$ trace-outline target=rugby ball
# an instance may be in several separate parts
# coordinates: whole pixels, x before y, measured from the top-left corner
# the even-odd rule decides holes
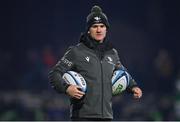
[[[112,81],[112,93],[113,95],[117,95],[121,93],[125,90],[126,90],[126,89],[129,84],[130,77],[129,73],[123,70],[119,70],[121,69],[117,70],[113,72]]]
[[[76,85],[80,86],[82,91],[85,92],[86,92],[87,88],[87,85],[85,80],[82,76],[82,75],[74,71],[66,71],[68,72],[64,73],[62,77],[67,84]]]

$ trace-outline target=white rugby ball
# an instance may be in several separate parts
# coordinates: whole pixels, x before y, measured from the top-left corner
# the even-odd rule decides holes
[[[129,84],[130,77],[129,73],[123,70],[119,70],[121,69],[117,70],[113,72],[112,81],[112,94],[115,95],[122,93],[125,89],[126,91],[126,89]]]
[[[67,84],[76,85],[80,86],[82,91],[85,92],[86,92],[87,88],[87,85],[85,80],[82,76],[82,75],[74,71],[68,71],[65,73],[64,74],[62,77],[64,79]]]

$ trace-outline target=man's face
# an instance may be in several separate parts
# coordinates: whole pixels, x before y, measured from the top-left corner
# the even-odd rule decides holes
[[[103,41],[106,36],[107,29],[105,25],[102,23],[97,23],[99,24],[94,24],[90,27],[89,32],[90,36],[97,41],[102,42],[103,42]]]

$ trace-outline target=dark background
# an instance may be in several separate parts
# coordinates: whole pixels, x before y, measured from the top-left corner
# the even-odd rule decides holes
[[[113,98],[114,120],[180,120],[180,58],[179,54],[180,50],[179,46],[180,34],[180,13],[179,0],[121,0],[117,1],[103,0],[27,0],[2,0],[0,3],[0,62],[0,120],[69,120],[69,102],[67,96],[58,94],[51,88],[47,78],[48,72],[63,55],[68,46],[75,45],[78,41],[81,32],[85,31],[86,23],[86,18],[90,11],[93,5],[99,5],[107,15],[110,23],[110,28],[108,32],[109,39],[114,45],[118,51],[121,61],[143,90],[143,98],[140,100],[134,100],[131,95],[124,93]]]

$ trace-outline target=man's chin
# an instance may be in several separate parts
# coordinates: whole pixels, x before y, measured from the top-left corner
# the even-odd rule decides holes
[[[101,41],[104,39],[102,38],[97,38],[94,40]]]

